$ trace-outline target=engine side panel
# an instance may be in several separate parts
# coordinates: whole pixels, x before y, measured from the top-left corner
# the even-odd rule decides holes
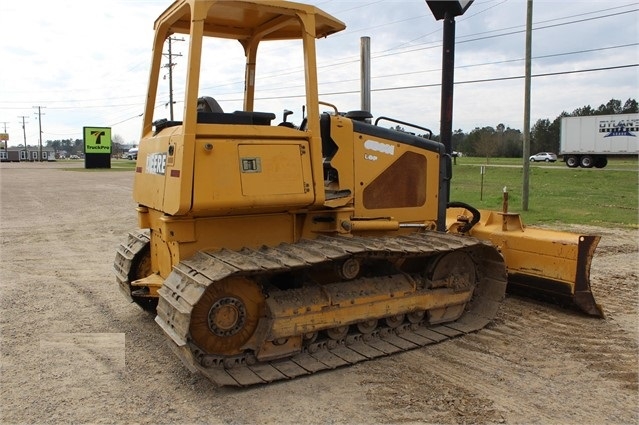
[[[440,143],[410,134],[355,121],[354,127],[355,201],[355,215],[363,217],[392,217],[399,222],[414,221],[433,221],[437,220],[440,158],[443,152],[443,147]]]
[[[259,212],[280,211],[307,206],[313,203],[311,160],[307,140],[225,139],[211,139],[203,138],[196,141],[195,152],[194,181],[192,213],[200,215],[229,214],[243,212]]]

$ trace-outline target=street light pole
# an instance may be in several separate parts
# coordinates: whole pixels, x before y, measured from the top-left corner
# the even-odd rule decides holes
[[[446,231],[446,211],[450,198],[450,182],[452,178],[452,127],[453,105],[454,76],[455,40],[455,17],[463,14],[474,0],[442,1],[435,1],[425,0],[437,20],[443,20],[442,80],[441,95],[440,142],[444,144],[445,153],[440,160],[440,184],[439,195],[440,199],[438,211],[437,230]]]
[[[446,213],[445,209],[450,199],[450,186],[452,175],[452,166],[451,162],[452,154],[452,129],[453,107],[454,79],[455,39],[455,19],[451,12],[446,12],[443,21],[442,76],[440,122],[440,142],[444,144],[445,150],[445,154],[442,159],[442,165],[440,168],[440,174],[444,173],[440,179],[442,183],[440,189],[440,196],[443,196],[446,202],[441,203],[440,207],[444,210],[440,212],[440,216],[445,217]],[[438,230],[445,231],[445,220],[439,220]]]

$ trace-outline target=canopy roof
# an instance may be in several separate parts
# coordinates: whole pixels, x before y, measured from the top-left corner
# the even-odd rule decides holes
[[[191,19],[203,16],[205,22],[204,27],[205,35],[224,38],[236,39],[241,41],[249,39],[258,34],[261,40],[275,40],[298,39],[302,38],[303,32],[303,25],[298,17],[315,15],[315,38],[321,38],[342,30],[346,27],[344,23],[312,5],[276,0],[177,0],[155,22],[155,28],[164,23],[168,24],[172,33],[189,34]]]

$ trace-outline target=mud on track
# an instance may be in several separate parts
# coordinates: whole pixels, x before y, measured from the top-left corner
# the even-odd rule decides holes
[[[592,266],[592,289],[608,317],[604,321],[515,297],[506,298],[494,323],[478,333],[416,350],[302,378],[248,389],[218,389],[205,379],[189,373],[165,344],[164,336],[151,316],[123,300],[110,270],[116,246],[136,224],[135,205],[130,195],[133,173],[120,171],[78,172],[62,170],[69,164],[0,164],[0,398],[0,423],[209,423],[218,424],[267,423],[529,423],[622,424],[639,422],[638,357],[638,231],[587,227],[567,229],[603,235]]]

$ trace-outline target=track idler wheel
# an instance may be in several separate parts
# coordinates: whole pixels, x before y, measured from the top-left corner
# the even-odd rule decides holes
[[[467,253],[460,251],[455,251],[441,256],[431,263],[427,272],[427,279],[431,282],[430,289],[447,288],[452,289],[456,291],[467,290],[475,285],[476,281],[476,265]],[[440,308],[432,309],[427,312],[428,320],[429,324],[434,324],[453,321],[459,318],[464,312],[465,304],[458,304]]]
[[[226,355],[237,355],[243,352],[242,348],[255,332],[259,319],[263,316],[264,308],[264,297],[259,286],[254,282],[244,277],[230,277],[209,286],[193,309],[190,326],[191,339],[200,349],[209,354]]]

